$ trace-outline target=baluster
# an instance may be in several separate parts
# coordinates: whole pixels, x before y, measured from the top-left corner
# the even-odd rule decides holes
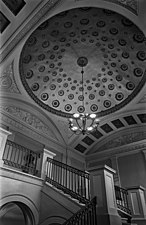
[[[20,153],[21,151],[20,156],[20,163],[22,171],[23,171],[24,167],[23,162],[23,151],[21,147],[20,149]]]
[[[18,168],[20,168],[19,161],[20,157],[20,153],[21,153],[20,149],[18,149],[17,161],[16,161]]]
[[[61,164],[60,169],[60,183],[62,186],[62,182],[63,178],[62,180],[63,173],[63,169]]]
[[[88,191],[88,199],[90,199],[90,185],[89,174],[87,178]]]
[[[54,173],[53,180],[56,181],[56,165],[57,164],[53,163],[54,169]]]
[[[47,159],[46,168],[46,177],[49,178],[50,178],[50,164],[49,166],[50,162],[48,161],[48,157]]]
[[[38,156],[39,155],[35,154],[34,164],[33,173],[35,175],[37,171],[36,170],[38,158]]]
[[[9,156],[10,145],[5,146],[7,147],[7,152],[5,151],[7,153],[5,158],[3,154],[4,159],[8,160]],[[5,153],[4,152],[4,154],[5,154]]]
[[[65,168],[66,174],[66,181],[65,186],[67,189],[67,167]]]
[[[59,184],[60,178],[60,167],[58,163],[57,170],[57,181]]]
[[[78,195],[80,192],[80,179],[79,174],[77,174],[78,182]]]
[[[128,200],[128,192],[126,190],[126,208],[129,209]]]
[[[17,147],[13,148],[16,149],[12,151],[13,153],[13,161],[16,168],[16,166],[15,161],[17,149]]]
[[[81,186],[80,184],[81,188],[81,193],[80,193],[82,197],[83,195],[83,191],[82,178],[82,173],[81,175]]]
[[[13,153],[12,155],[13,151],[13,146],[10,151],[10,159],[9,160],[11,163],[12,165],[12,161]]]

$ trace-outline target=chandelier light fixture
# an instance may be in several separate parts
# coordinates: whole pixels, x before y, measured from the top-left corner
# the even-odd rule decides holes
[[[99,119],[98,119],[96,114],[92,113],[93,114],[85,113],[84,114],[85,109],[84,104],[84,75],[84,69],[83,69],[88,63],[88,59],[85,57],[79,57],[77,61],[78,67],[79,65],[82,69],[81,72],[82,78],[81,82],[82,86],[81,88],[82,94],[82,106],[80,106],[80,108],[83,113],[74,113],[72,117],[73,118],[69,118],[69,126],[70,130],[74,132],[76,134],[83,134],[83,135],[87,134],[87,135],[96,130],[99,124]]]

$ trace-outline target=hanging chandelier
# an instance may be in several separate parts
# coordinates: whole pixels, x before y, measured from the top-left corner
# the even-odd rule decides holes
[[[96,114],[80,113],[74,113],[72,117],[73,118],[69,118],[69,127],[71,131],[72,131],[76,134],[83,134],[83,135],[87,134],[87,135],[96,130],[99,124],[99,119],[98,119]],[[80,107],[84,113],[85,108],[84,105],[84,82],[83,78],[84,72],[84,68],[88,63],[88,59],[85,57],[79,57],[77,61],[78,67],[79,65],[82,69],[81,72],[82,78],[81,82],[82,86],[81,88],[82,94],[82,106],[80,106]]]

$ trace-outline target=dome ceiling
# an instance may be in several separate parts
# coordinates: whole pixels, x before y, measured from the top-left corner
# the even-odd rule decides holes
[[[136,95],[140,91],[144,84],[146,79],[145,65],[146,55],[146,40],[143,34],[136,25],[121,15],[111,11],[97,8],[78,8],[63,12],[47,20],[36,29],[30,36],[23,47],[20,59],[20,74],[22,82],[27,92],[38,105],[49,111],[58,115],[68,117],[70,114],[80,112],[96,113],[101,116],[114,112],[129,103]],[[83,99],[82,94],[84,90],[84,108],[82,103]],[[84,80],[82,90],[82,69]]]

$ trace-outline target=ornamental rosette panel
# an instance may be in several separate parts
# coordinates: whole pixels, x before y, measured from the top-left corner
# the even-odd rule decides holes
[[[38,27],[30,36],[27,40],[22,50],[19,64],[21,80],[27,92],[36,103],[41,107],[60,116],[68,117],[72,114],[85,112],[90,113],[95,113],[102,116],[112,113],[120,109],[129,103],[139,92],[142,88],[146,80],[146,69],[145,65],[146,57],[146,38],[140,29],[132,22],[123,16],[112,11],[103,9],[86,7],[73,9],[60,13],[47,20]],[[81,64],[84,68],[84,109],[82,105],[83,98],[82,94],[81,73]]]

